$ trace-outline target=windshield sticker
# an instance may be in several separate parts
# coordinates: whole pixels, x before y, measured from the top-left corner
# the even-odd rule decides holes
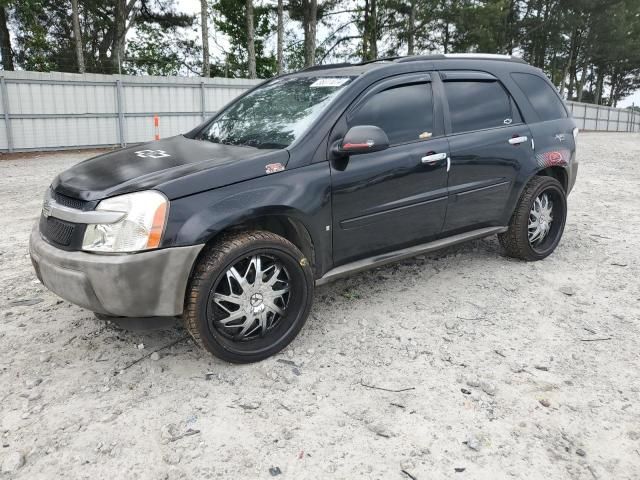
[[[335,87],[339,87],[343,85],[348,82],[349,82],[350,78],[320,78],[310,85],[311,88]]]

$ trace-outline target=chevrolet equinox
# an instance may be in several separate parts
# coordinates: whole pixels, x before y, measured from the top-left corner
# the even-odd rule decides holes
[[[530,261],[541,260],[553,252],[562,237],[567,211],[567,196],[576,181],[576,126],[560,96],[542,71],[515,58],[490,55],[431,55],[384,59],[365,63],[316,66],[268,80],[240,96],[209,120],[186,134],[102,154],[78,164],[56,176],[46,194],[42,214],[30,237],[31,258],[40,282],[61,297],[105,317],[149,317],[181,316],[189,333],[198,344],[224,360],[241,363],[262,360],[287,346],[302,328],[311,309],[314,287],[341,276],[495,233],[508,256]]]

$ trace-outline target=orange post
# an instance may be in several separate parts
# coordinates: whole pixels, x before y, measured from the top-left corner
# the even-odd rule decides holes
[[[154,115],[154,126],[155,136],[155,140],[159,140],[160,139],[159,124],[159,119],[158,115]]]

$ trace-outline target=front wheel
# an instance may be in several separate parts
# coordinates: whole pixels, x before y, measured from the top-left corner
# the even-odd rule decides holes
[[[314,282],[309,262],[295,245],[278,235],[264,231],[240,232],[225,237],[204,252],[196,266],[188,287],[183,316],[186,328],[197,343],[221,359],[237,363],[248,363],[262,360],[280,351],[294,339],[304,324],[311,308]]]
[[[508,231],[499,235],[500,242],[507,254],[512,257],[530,261],[540,260],[551,254],[557,246],[562,236],[566,220],[567,210],[566,194],[560,183],[554,177],[536,176],[527,184],[511,219]]]

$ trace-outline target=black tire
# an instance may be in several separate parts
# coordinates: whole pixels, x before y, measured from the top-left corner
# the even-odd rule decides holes
[[[234,363],[249,363],[262,360],[280,351],[294,339],[304,325],[312,305],[314,284],[313,274],[309,262],[295,245],[278,235],[264,231],[250,231],[227,235],[204,251],[194,269],[187,289],[183,317],[185,326],[195,342],[219,358]],[[276,313],[271,313],[272,326],[259,335],[249,338],[241,338],[231,333],[243,330],[238,326],[226,326],[220,322],[220,315],[225,313],[214,299],[215,289],[223,288],[221,282],[228,282],[228,288],[233,288],[227,273],[240,262],[248,261],[256,255],[274,259],[286,274],[288,291],[286,304],[281,315],[275,321]],[[246,308],[253,308],[246,302]],[[250,275],[248,266],[246,275]],[[257,277],[254,272],[254,284]],[[242,320],[248,322],[248,316]],[[234,313],[243,310],[239,308]]]
[[[529,261],[535,261],[544,259],[554,251],[562,236],[566,220],[567,210],[566,194],[561,184],[555,178],[546,176],[536,176],[526,185],[511,219],[508,231],[498,235],[499,240],[507,255],[511,257]],[[536,199],[545,192],[553,202],[553,220],[549,231],[540,243],[532,245],[529,240],[528,232],[530,212]]]

